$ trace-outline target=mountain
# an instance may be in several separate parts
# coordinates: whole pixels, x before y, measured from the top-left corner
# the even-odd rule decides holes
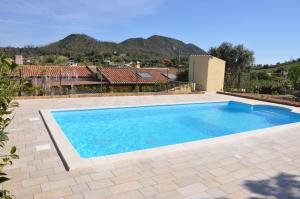
[[[206,52],[200,48],[195,45],[191,44],[186,44],[183,42],[179,40],[162,36],[156,35],[155,35],[146,39],[142,38],[134,38],[128,39],[120,43],[122,45],[129,49],[137,51],[142,51],[146,53],[158,54],[159,55],[167,57],[174,57],[179,55],[179,54],[183,56],[188,56],[192,54],[206,54]]]
[[[43,53],[44,54],[57,54],[69,56],[75,56],[82,55],[82,56],[99,54],[106,53],[111,53],[115,51],[121,52],[126,50],[123,47],[116,43],[110,42],[105,42],[99,41],[87,35],[81,34],[71,34],[63,39],[45,46],[40,47],[40,49]]]
[[[179,54],[182,56],[187,56],[193,54],[205,54],[206,52],[200,48],[195,45],[191,44],[187,44],[179,40],[162,36],[155,35],[150,37],[146,39],[142,38],[131,38],[124,41],[120,43],[101,41],[84,34],[71,34],[63,39],[53,43],[39,47],[35,47],[29,46],[22,48],[16,48],[10,47],[2,48],[8,55],[12,57],[16,54],[22,54],[25,56],[55,55],[63,55],[71,58],[84,56],[85,57],[93,56],[102,55],[106,53],[112,54],[113,53],[125,53],[130,56],[140,56],[148,58],[172,58],[178,56]]]

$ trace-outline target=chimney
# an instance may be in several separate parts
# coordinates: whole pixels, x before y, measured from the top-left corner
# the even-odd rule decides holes
[[[141,66],[140,67],[140,62],[138,60],[136,63],[136,68],[140,68]]]
[[[15,64],[22,65],[23,63],[23,56],[21,55],[15,55]]]

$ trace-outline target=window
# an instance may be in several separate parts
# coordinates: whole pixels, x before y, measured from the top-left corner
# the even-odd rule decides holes
[[[137,72],[137,75],[143,78],[151,78],[152,76],[152,75],[146,72]]]
[[[176,79],[176,75],[171,73],[166,74],[168,73],[162,73],[162,75],[163,75],[169,79]]]

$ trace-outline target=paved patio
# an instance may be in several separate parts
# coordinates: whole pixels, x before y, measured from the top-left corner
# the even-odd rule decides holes
[[[40,116],[38,110],[43,109],[93,107],[97,106],[128,105],[162,103],[195,102],[219,99],[234,100],[240,98],[210,93],[206,94],[186,95],[106,97],[100,98],[43,99],[27,100],[19,100],[20,107],[16,109],[13,121],[9,127],[10,137],[10,143],[16,144],[20,158],[7,170],[12,180],[2,186],[11,190],[18,199],[33,198],[63,198],[68,199],[119,198],[123,199],[128,198],[132,199],[137,198],[159,199],[168,198],[172,199],[183,198],[189,199],[212,198],[300,198],[300,125],[288,130],[280,130],[269,133],[263,133],[257,136],[232,138],[216,144],[207,144],[178,152],[172,152],[154,157],[144,158],[133,160],[124,160],[108,164],[69,171],[66,171]]]

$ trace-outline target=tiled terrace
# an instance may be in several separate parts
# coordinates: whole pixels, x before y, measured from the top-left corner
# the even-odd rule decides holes
[[[280,130],[247,137],[233,137],[218,143],[204,144],[191,149],[172,152],[154,157],[131,160],[125,160],[109,164],[70,171],[66,171],[39,114],[39,109],[72,108],[120,105],[128,105],[162,103],[197,102],[210,100],[231,99],[240,99],[235,97],[213,94],[190,95],[140,96],[89,98],[51,99],[19,100],[20,106],[15,112],[15,116],[12,123],[9,127],[10,135],[10,143],[16,144],[21,159],[14,162],[13,166],[9,168],[8,172],[12,180],[4,185],[4,188],[10,189],[18,199],[33,198],[63,198],[68,199],[119,198],[123,199],[128,198],[132,199],[137,198],[159,199],[166,198],[171,199],[184,198],[189,199],[212,198],[300,198],[300,125],[288,130]],[[50,150],[46,145],[50,144]]]

